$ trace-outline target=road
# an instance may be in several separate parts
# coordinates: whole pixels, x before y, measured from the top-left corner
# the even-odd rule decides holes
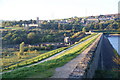
[[[21,69],[25,67],[30,67],[44,62],[50,60],[55,57],[71,49],[75,47],[80,44],[84,43],[86,41],[90,40],[92,37],[88,39],[77,44],[65,50],[63,50],[63,51],[56,54],[48,58],[38,62],[33,64],[29,65],[19,68],[18,69]],[[12,70],[6,71],[5,72],[1,72],[0,74],[4,74],[4,73],[13,71],[18,70],[16,69]],[[93,37],[94,37],[94,36],[93,35]]]

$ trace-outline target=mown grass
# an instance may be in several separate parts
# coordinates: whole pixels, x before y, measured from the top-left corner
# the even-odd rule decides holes
[[[25,78],[46,78],[50,77],[54,74],[55,70],[55,68],[50,68],[52,69],[49,69],[41,73],[42,72],[36,72],[32,73],[35,75],[31,75]]]

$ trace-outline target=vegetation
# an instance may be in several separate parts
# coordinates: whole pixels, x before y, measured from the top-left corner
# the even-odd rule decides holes
[[[83,33],[81,32],[76,32],[78,33],[73,33],[75,34],[71,36],[72,39],[76,38],[81,34]]]
[[[10,66],[14,65],[27,60],[35,57],[45,53],[49,51],[45,50],[35,51],[37,50],[31,51],[25,51],[23,55],[22,56],[21,54],[19,59],[17,55],[19,52],[20,51],[14,51],[13,49],[13,53],[11,50],[11,53],[8,49],[8,53],[6,50],[6,52],[2,52],[3,56],[2,54],[2,63],[4,64],[0,64],[0,65],[3,69],[4,71],[4,69],[9,67]]]
[[[118,56],[117,55],[114,59],[114,63],[115,61],[119,66],[120,64],[120,57]]]
[[[18,54],[19,59],[21,54],[22,56],[24,52],[24,43],[23,41],[20,45],[20,52]]]
[[[93,36],[97,35],[97,33],[93,33],[95,34],[92,34],[83,38],[79,40],[79,42],[83,41]]]
[[[118,79],[120,78],[119,75],[120,77],[120,72],[119,71],[109,70],[96,70],[94,78],[105,78]]]
[[[83,29],[82,27],[82,31],[85,32],[86,32],[85,26]]]
[[[36,57],[29,59],[25,61],[23,61],[14,65],[12,65],[6,68],[3,68],[3,70],[13,69],[23,66],[28,65],[34,63],[35,63],[42,60],[54,55],[55,54],[59,53],[60,52],[65,49],[67,48],[65,47],[64,47],[54,50],[48,52],[40,55]]]
[[[14,30],[12,31],[3,31],[2,36],[3,44],[9,45],[14,44],[20,44],[21,42],[25,42],[25,44],[35,44],[45,42],[63,42],[64,36],[64,32],[60,32],[53,30],[39,30],[41,31],[37,30],[38,31],[34,30],[28,30],[30,31],[21,30]],[[68,34],[69,35],[68,33],[70,33],[70,32],[66,32],[66,34]],[[71,35],[72,35],[71,33],[70,36]],[[60,37],[57,37],[58,36]]]
[[[61,51],[70,47],[74,46],[75,44],[72,45],[67,47],[60,48],[46,53],[40,54],[39,56],[26,60],[21,62],[14,65],[12,65],[6,68],[3,68],[3,70],[6,69],[4,70],[12,69],[23,66],[31,64],[35,62],[37,62],[47,58],[55,54],[56,54]],[[37,47],[33,46],[35,47],[31,47],[29,50],[26,46],[25,48],[26,49],[24,50],[29,52],[24,52],[24,55],[27,56],[26,54],[31,52],[28,51],[31,50],[29,51],[33,51],[33,53],[36,53],[35,50],[39,50],[39,47],[35,46]],[[79,42],[86,40],[91,37],[97,34],[93,34],[88,36],[87,36],[81,39]],[[6,65],[5,63],[4,65]],[[40,51],[41,51],[41,50],[40,49]],[[21,59],[22,59],[22,58],[21,57]],[[10,60],[9,59],[9,61],[10,61]]]
[[[66,52],[55,57],[55,59],[65,55],[69,54],[69,55],[75,52],[75,53],[79,51],[81,49],[86,48],[86,46],[89,47],[87,45],[91,44],[91,41],[95,39],[93,37],[92,39],[85,42],[81,44],[79,44],[75,47],[67,51]],[[96,37],[96,36],[95,35],[95,37]],[[87,43],[89,44],[86,44]],[[73,56],[74,56],[74,55],[73,54]]]
[[[69,50],[71,51],[64,52],[64,53],[59,55],[53,59],[50,60],[39,64],[31,67],[26,67],[21,69],[6,73],[3,74],[3,78],[20,78],[32,76],[37,74],[41,74],[41,73],[49,71],[50,69],[54,69],[63,65],[69,61],[74,58],[84,50],[93,42],[94,42],[94,40],[100,35],[98,35],[94,37],[89,40],[84,42],[85,43],[82,43],[71,49]],[[53,74],[51,73],[50,72],[48,76],[44,76],[47,77],[49,77]]]
[[[97,38],[96,33],[87,36],[85,33],[86,32],[90,31],[108,33],[119,33],[120,35],[120,29],[119,25],[120,21],[119,18],[117,18],[110,20],[99,20],[98,17],[101,17],[101,14],[100,16],[96,16],[99,22],[90,22],[86,20],[90,17],[86,17],[82,18],[75,17],[64,19],[48,20],[50,21],[44,20],[41,22],[39,27],[34,26],[30,27],[29,24],[37,24],[37,21],[35,20],[30,20],[10,21],[3,21],[2,24],[1,30],[3,30],[2,33],[2,41],[3,47],[7,45],[8,46],[16,47],[13,45],[19,45],[20,43],[20,50],[19,50],[16,48],[15,48],[11,51],[7,51],[7,49],[5,48],[2,53],[3,53],[2,56],[4,65],[2,66],[4,71],[5,70],[16,69],[16,68],[32,64],[47,58],[54,55],[63,50],[75,45],[76,44],[78,44],[77,46],[72,49],[61,54],[53,59],[32,67],[26,68],[25,68],[8,73],[3,74],[3,77],[14,77],[18,78],[18,76],[21,77],[25,77],[35,74],[41,74],[42,76],[41,77],[45,76],[48,77],[52,75],[54,69],[57,67],[64,65],[64,64],[72,59],[82,52],[85,49]],[[42,43],[55,43],[53,42],[60,43],[64,43],[64,37],[70,37],[71,41],[73,44],[66,47],[59,48],[55,50],[52,49],[54,49],[52,45],[42,45]],[[120,61],[119,56],[114,57],[114,61],[118,64],[120,64],[119,61]],[[96,36],[89,40],[79,45],[79,44],[78,43],[88,39],[93,36]],[[53,51],[45,52],[41,53],[42,50],[51,50]],[[102,19],[103,18],[107,18],[106,16],[102,16]],[[28,29],[25,29],[27,25],[28,27],[29,25]],[[35,45],[30,47],[28,45]],[[91,17],[90,18],[95,18],[95,16]],[[47,75],[43,75],[43,74],[47,73]],[[14,56],[16,57],[14,58],[12,58]],[[23,44],[25,43],[26,45]],[[16,56],[18,57],[17,59]]]
[[[72,30],[73,32],[76,31],[82,31],[82,29],[86,29],[86,31],[93,30],[115,30],[120,29],[119,25],[120,21],[117,14],[114,16],[102,15],[96,16],[92,16],[81,18],[83,17],[74,17],[65,19],[61,19],[49,20],[50,21],[46,20],[43,20],[41,24],[40,22],[40,27],[38,28],[42,29],[46,29],[49,30],[47,29],[58,30]],[[38,23],[36,22],[38,21],[34,20],[30,19],[32,20],[28,20],[12,21],[3,21],[2,23],[2,27],[25,27],[25,25],[34,24]],[[90,21],[87,19],[91,19],[91,18],[99,20],[97,22],[95,21]]]
[[[21,24],[36,24],[36,20],[32,20],[32,19],[28,21],[26,20],[22,21],[24,20],[16,21],[3,21],[2,24],[3,27],[10,27],[8,26],[17,27],[21,27],[25,26]]]
[[[117,65],[118,63],[118,71],[120,68],[120,56],[114,48],[114,52],[115,56],[113,59],[113,60]]]
[[[120,34],[120,30],[119,29],[117,30],[94,30],[94,32],[101,32],[105,34]]]
[[[107,21],[102,23],[93,23],[87,25],[89,26],[85,27],[89,30],[116,30],[120,28],[117,20],[109,20],[111,21]]]

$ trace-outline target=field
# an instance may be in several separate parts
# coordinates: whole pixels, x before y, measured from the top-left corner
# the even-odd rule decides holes
[[[25,55],[22,55],[20,60],[19,57],[18,59],[17,53],[20,53],[18,51],[14,52],[8,53],[12,55],[5,57],[2,58],[2,61],[3,65],[1,65],[0,66],[2,66],[3,70],[5,68],[7,68],[12,65],[17,64],[28,59],[30,59],[42,54],[46,52],[49,52],[47,51],[37,51],[37,54],[35,51],[25,52],[24,51]]]
[[[37,62],[49,57],[65,49],[67,47],[64,47],[54,50],[44,53],[40,54],[42,53],[38,52],[37,53],[34,51],[30,52],[32,53],[29,52],[25,53],[29,55],[23,55],[21,59],[18,59],[17,55],[16,57],[9,58],[7,59],[8,58],[4,59],[3,57],[3,70],[13,69],[23,66]],[[5,67],[6,65],[7,67]],[[45,51],[44,50],[44,52],[45,52]],[[36,56],[37,56],[37,57],[36,58]],[[9,65],[10,66],[8,66],[8,65]]]

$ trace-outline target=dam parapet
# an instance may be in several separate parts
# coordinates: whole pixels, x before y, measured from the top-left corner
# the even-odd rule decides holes
[[[101,32],[100,35],[95,41],[95,42],[92,43],[90,47],[90,50],[88,52],[83,58],[77,65],[70,75],[69,74],[69,78],[92,78],[94,76],[95,72],[96,68],[97,70],[99,58],[100,54],[101,44],[103,38],[103,34]]]

